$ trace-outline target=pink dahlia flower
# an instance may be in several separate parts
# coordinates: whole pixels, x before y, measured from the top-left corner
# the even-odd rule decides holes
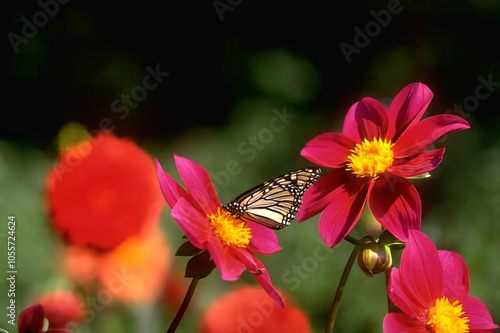
[[[469,296],[469,276],[467,264],[461,256],[453,252],[445,251],[438,251],[430,239],[420,231],[410,230],[407,244],[401,258],[400,269],[392,268],[388,288],[388,293],[391,300],[403,313],[388,313],[384,320],[384,333],[412,332],[416,333],[435,332],[452,332],[459,333],[485,331],[497,329],[499,327],[494,324],[487,308],[479,299]]]
[[[53,329],[49,328],[47,331],[43,331],[44,322],[45,316],[45,312],[44,307],[40,304],[34,304],[24,309],[20,314],[18,320],[18,329],[19,333],[72,333],[68,330],[64,329]]]
[[[377,100],[367,97],[356,103],[350,108],[346,116],[342,133],[324,133],[310,140],[301,152],[302,156],[317,164],[335,170],[323,176],[304,194],[302,207],[298,214],[298,220],[302,221],[318,213],[323,212],[319,222],[319,231],[326,244],[332,247],[344,238],[352,229],[358,220],[367,201],[374,216],[385,228],[402,241],[406,241],[409,229],[421,229],[421,200],[415,188],[406,178],[423,174],[436,168],[442,160],[445,148],[425,151],[435,140],[448,133],[470,127],[468,123],[460,117],[448,114],[443,114],[421,119],[433,96],[429,88],[421,83],[412,83],[404,88],[394,99],[387,110]]]
[[[272,297],[277,304],[283,307],[283,302],[279,294],[273,286],[268,272],[261,261],[255,257],[253,253],[264,254],[273,253],[281,249],[274,231],[251,221],[243,221],[223,209],[209,176],[205,169],[194,161],[178,156],[174,156],[176,165],[180,176],[187,190],[183,188],[164,171],[158,161],[156,161],[157,172],[161,189],[168,205],[172,208],[171,214],[190,241],[196,248],[208,250],[216,265],[220,269],[222,279],[229,281],[237,280],[245,269],[253,274],[266,292]]]

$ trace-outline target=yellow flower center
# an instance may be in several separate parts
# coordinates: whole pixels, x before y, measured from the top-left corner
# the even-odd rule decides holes
[[[246,248],[252,237],[251,230],[244,221],[222,209],[219,207],[217,213],[209,215],[210,222],[213,232],[221,241],[223,245],[235,246],[239,247]]]
[[[379,174],[383,173],[387,168],[391,166],[394,160],[394,154],[391,149],[394,145],[390,140],[373,138],[372,142],[365,138],[362,142],[357,144],[351,151],[352,153],[346,159],[346,170],[351,172],[359,178],[368,177],[377,178]]]
[[[464,316],[465,312],[463,311],[462,304],[458,301],[450,303],[447,297],[442,297],[444,298],[437,299],[434,307],[428,310],[427,317],[426,328],[428,332],[437,333],[464,333],[469,332],[469,323],[470,321],[468,317]]]

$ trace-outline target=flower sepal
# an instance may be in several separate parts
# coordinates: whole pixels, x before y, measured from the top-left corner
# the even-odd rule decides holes
[[[202,252],[192,257],[188,262],[186,266],[185,277],[188,278],[193,278],[197,277],[200,279],[207,277],[215,268],[216,266],[208,250],[203,250]]]
[[[430,176],[432,175],[428,172],[425,172],[425,173],[418,175],[407,177],[404,178],[408,179],[424,179],[432,177]]]
[[[180,246],[175,255],[178,256],[194,256],[200,254],[203,250],[196,247],[188,240]]]

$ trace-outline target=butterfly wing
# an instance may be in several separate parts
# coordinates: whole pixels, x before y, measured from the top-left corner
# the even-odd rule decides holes
[[[281,229],[288,226],[295,217],[302,202],[302,196],[307,189],[318,179],[321,172],[320,168],[303,168],[285,174],[258,185],[242,194],[228,204],[223,206],[227,211],[241,218],[252,221],[273,229]]]

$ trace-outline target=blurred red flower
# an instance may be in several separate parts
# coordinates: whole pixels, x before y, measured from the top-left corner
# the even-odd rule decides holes
[[[96,251],[87,247],[69,246],[61,254],[61,258],[60,262],[63,273],[78,285],[88,286],[96,279],[99,265],[102,256],[101,252]]]
[[[255,287],[244,286],[220,298],[212,304],[203,316],[200,331],[202,333],[233,332],[248,332],[271,333],[279,332],[296,333],[306,333],[311,332],[309,320],[305,313],[300,309],[287,302],[285,308],[281,308],[269,299],[266,294],[262,289]]]
[[[149,302],[161,298],[166,279],[169,275],[171,262],[170,249],[160,229],[154,227],[136,236],[132,236],[111,251],[99,252],[87,247],[79,247],[71,246],[62,254],[61,269],[72,281],[85,288],[92,293],[95,287],[102,288],[100,292],[109,297],[109,302],[116,300],[126,303]]]
[[[65,328],[71,323],[77,323],[81,321],[85,312],[85,306],[80,297],[76,294],[69,291],[60,290],[56,291],[45,293],[36,298],[34,303],[38,303],[42,305],[44,309],[45,315],[49,322],[49,328],[52,329]]]
[[[151,158],[135,144],[128,140],[119,139],[109,133],[100,133],[91,139],[73,147],[64,152],[60,158],[58,165],[51,169],[47,179],[47,196],[54,228],[69,244],[92,247],[101,250],[108,250],[117,246],[130,236],[136,235],[147,226],[156,224],[164,204],[156,177],[156,172]]]
[[[45,314],[44,307],[40,304],[35,304],[28,307],[21,312],[18,319],[18,333],[44,333],[43,328],[44,324]],[[45,333],[72,333],[68,330],[62,329],[49,329]]]
[[[104,288],[109,291],[114,298],[125,303],[132,303],[151,302],[161,297],[165,279],[170,268],[171,259],[169,247],[167,245],[162,234],[158,228],[154,228],[143,235],[131,237],[112,251],[103,254],[99,264],[98,271],[99,280]]]

